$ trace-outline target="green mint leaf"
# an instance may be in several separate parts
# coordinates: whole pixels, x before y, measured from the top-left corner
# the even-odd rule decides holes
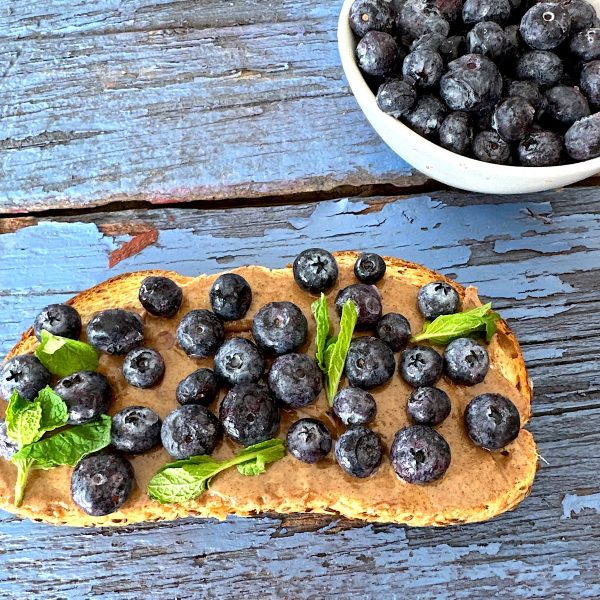
[[[35,354],[42,364],[52,373],[61,377],[65,377],[78,371],[87,370],[95,371],[98,367],[98,355],[95,349],[87,343],[77,340],[56,336],[45,330],[41,330],[42,341],[36,349]]]
[[[15,491],[14,506],[19,507],[22,503],[24,493],[30,470],[34,463],[34,461],[29,459],[14,459],[14,456],[11,460],[17,467],[17,476],[15,486]]]
[[[179,503],[191,500],[203,493],[207,488],[207,479],[198,477],[196,473],[190,471],[184,465],[179,467],[170,467],[159,472],[148,482],[147,491],[149,497],[162,503]]]
[[[37,439],[44,433],[63,426],[68,422],[68,408],[66,404],[59,395],[54,392],[48,385],[39,392],[36,401],[41,407],[40,433]]]
[[[16,392],[14,392],[9,402],[6,413],[6,430],[8,437],[15,441],[21,449],[31,443],[40,437],[40,425],[42,417],[42,408],[40,404],[36,402],[31,402],[23,398]]]
[[[411,342],[418,342],[426,340],[436,345],[446,345],[458,338],[485,333],[487,341],[491,340],[496,331],[496,322],[501,318],[498,314],[491,311],[491,302],[470,310],[448,315],[442,315],[430,322],[425,322],[422,332],[411,337]]]
[[[276,438],[250,446],[241,451],[237,456],[238,458],[247,457],[248,462],[244,462],[237,465],[237,469],[242,475],[249,476],[253,476],[261,474],[266,471],[266,465],[282,458],[285,454],[285,446],[282,440]]]
[[[326,365],[324,353],[330,329],[329,312],[328,313],[327,300],[325,294],[321,293],[320,299],[312,303],[311,308],[316,324],[316,330],[315,353],[318,365],[322,372],[326,372]]]

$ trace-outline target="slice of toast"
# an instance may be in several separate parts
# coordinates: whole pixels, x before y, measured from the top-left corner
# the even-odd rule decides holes
[[[463,423],[463,411],[471,398],[485,392],[502,393],[514,402],[520,413],[522,426],[529,420],[532,392],[518,342],[505,322],[500,320],[497,333],[488,347],[491,367],[484,381],[472,387],[457,386],[444,376],[437,385],[449,394],[452,404],[451,414],[437,429],[447,439],[452,451],[452,462],[443,479],[426,485],[407,484],[395,475],[387,454],[395,432],[407,424],[406,404],[411,388],[395,373],[391,381],[372,391],[378,406],[377,418],[371,425],[382,437],[386,452],[380,468],[368,479],[357,479],[345,474],[335,461],[333,453],[316,465],[303,464],[289,455],[269,466],[263,475],[243,478],[234,468],[217,475],[208,492],[185,504],[159,504],[144,493],[150,477],[170,459],[162,447],[131,458],[138,486],[120,510],[104,517],[88,516],[72,502],[69,489],[72,469],[65,467],[32,472],[21,508],[12,506],[16,469],[9,461],[0,460],[0,508],[40,521],[81,526],[122,524],[173,519],[190,515],[223,518],[230,514],[247,516],[265,512],[285,513],[310,512],[341,515],[368,521],[398,522],[416,526],[437,526],[486,520],[515,507],[529,493],[537,467],[537,451],[532,435],[524,429],[502,452],[490,452],[476,447],[468,438]],[[160,350],[166,362],[165,379],[155,388],[143,390],[127,385],[120,371],[122,357],[102,355],[99,370],[109,378],[115,393],[111,414],[130,404],[151,406],[163,419],[176,406],[175,389],[181,379],[201,366],[213,367],[213,359],[190,359],[176,344],[175,331],[180,318],[192,308],[210,308],[208,292],[217,275],[192,278],[166,271],[146,271],[117,276],[76,296],[70,302],[79,312],[85,325],[94,312],[115,306],[137,311],[145,320],[145,344]],[[400,312],[409,319],[413,332],[421,331],[423,320],[415,307],[418,288],[431,281],[446,280],[459,292],[464,310],[480,304],[475,288],[465,288],[417,264],[386,257],[387,275],[377,284],[383,299],[383,312]],[[314,298],[295,285],[291,267],[271,271],[261,267],[244,267],[232,270],[248,279],[254,296],[249,312],[242,320],[226,323],[227,334],[250,337],[252,317],[265,302],[291,300],[302,309],[309,322],[309,339],[301,351],[314,354],[314,323],[309,310]],[[173,319],[161,319],[145,313],[138,300],[139,283],[148,275],[165,275],[183,287],[184,299],[179,313]],[[344,430],[332,416],[323,392],[311,406],[295,411],[283,411],[279,437],[284,438],[289,424],[306,415],[324,420],[336,437]],[[356,281],[353,272],[356,252],[336,253],[340,274],[337,284],[328,294],[332,323],[338,323],[332,309],[336,291]],[[7,357],[32,351],[38,342],[30,328]],[[213,453],[216,459],[228,458],[241,448],[225,438]],[[222,393],[210,408],[217,414]]]

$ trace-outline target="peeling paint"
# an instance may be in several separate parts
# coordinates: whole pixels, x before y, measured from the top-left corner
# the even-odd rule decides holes
[[[562,519],[568,519],[575,515],[579,515],[586,509],[592,510],[599,514],[600,514],[600,493],[597,493],[588,495],[566,494],[562,501],[562,511],[563,509]]]

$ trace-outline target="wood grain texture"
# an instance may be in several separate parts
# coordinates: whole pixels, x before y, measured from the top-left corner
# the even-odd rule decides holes
[[[596,563],[600,547],[600,453],[600,382],[598,374],[600,253],[600,190],[581,188],[516,198],[443,193],[410,198],[355,198],[310,205],[282,206],[228,210],[160,209],[46,219],[8,219],[1,221],[0,261],[0,351],[6,352],[42,305],[65,298],[117,272],[157,267],[175,269],[185,274],[213,272],[250,262],[280,267],[307,245],[321,245],[331,249],[369,249],[417,261],[456,277],[461,283],[478,285],[483,296],[491,298],[520,337],[536,391],[531,426],[544,460],[531,496],[517,510],[486,524],[439,530],[374,525],[303,515],[284,518],[231,519],[224,523],[188,520],[167,524],[138,526],[116,531],[55,528],[21,521],[5,514],[0,521],[0,592],[11,598],[220,598],[244,595],[267,598],[542,598],[599,598],[600,582]],[[157,241],[109,268],[109,256],[142,232],[157,229]]]

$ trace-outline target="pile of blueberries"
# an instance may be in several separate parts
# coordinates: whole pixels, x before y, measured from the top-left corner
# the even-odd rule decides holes
[[[600,26],[594,7],[584,0],[564,0],[538,3],[533,0],[361,0],[355,0],[350,11],[350,27],[360,39],[356,48],[357,63],[375,94],[381,110],[401,120],[420,135],[455,153],[490,163],[529,166],[551,166],[600,157],[600,114],[594,112],[600,108]]]
[[[225,322],[244,318],[252,303],[252,289],[239,274],[225,273],[215,280],[208,294],[212,310],[192,309],[179,320],[176,342],[186,355],[193,358],[214,357],[214,369],[198,368],[178,383],[175,396],[179,404],[163,421],[147,406],[127,406],[112,417],[112,449],[82,459],[73,472],[71,484],[72,499],[86,512],[95,516],[112,513],[124,503],[134,486],[133,470],[125,454],[147,452],[161,443],[175,460],[212,453],[224,433],[241,446],[249,446],[278,436],[281,409],[296,410],[315,402],[323,387],[322,374],[314,358],[299,351],[308,339],[308,322],[300,308],[292,302],[271,302],[258,309],[252,321],[252,340],[241,337],[225,337]],[[335,459],[347,474],[357,477],[369,477],[381,463],[384,448],[379,435],[368,426],[377,416],[377,403],[370,391],[388,382],[396,370],[395,352],[399,352],[399,375],[414,389],[407,402],[406,412],[414,425],[399,430],[391,446],[390,458],[397,475],[409,483],[426,483],[442,477],[450,463],[450,447],[434,428],[451,414],[449,395],[434,385],[444,375],[456,385],[472,385],[483,381],[490,365],[486,348],[471,338],[460,338],[447,346],[442,356],[429,346],[408,346],[411,334],[409,321],[399,313],[382,314],[382,298],[375,284],[385,276],[386,264],[378,254],[364,253],[355,262],[354,272],[358,281],[338,291],[335,303],[339,315],[346,300],[352,299],[358,308],[357,329],[363,333],[351,341],[344,368],[348,386],[339,391],[333,401],[334,416],[347,428],[335,442]],[[159,385],[166,369],[159,351],[144,345],[144,320],[135,312],[122,309],[107,309],[94,314],[86,326],[87,341],[101,353],[124,356],[121,373],[130,385],[145,389]],[[467,432],[476,445],[492,450],[502,448],[519,434],[519,413],[511,401],[497,394],[484,394],[472,399],[464,415]],[[88,423],[108,411],[114,394],[107,378],[99,372],[81,371],[59,380],[54,388],[69,408],[69,424]],[[15,390],[30,400],[51,381],[51,375],[33,354],[24,354],[8,360],[0,371],[0,397],[7,400]],[[333,448],[333,437],[327,425],[321,419],[301,418],[288,427],[286,442],[289,453],[301,462],[314,463],[326,457]],[[299,254],[293,265],[294,278],[299,287],[312,295],[329,291],[338,279],[338,267],[335,257],[326,250],[312,248]],[[157,318],[172,318],[181,310],[183,289],[169,278],[153,276],[143,279],[138,298],[146,311]],[[63,303],[47,306],[35,320],[34,331],[39,339],[42,328],[60,336],[78,339],[83,326],[76,309]],[[417,306],[426,320],[459,311],[459,294],[446,282],[432,282],[419,289]],[[15,450],[3,422],[0,431],[0,454],[8,459]],[[217,399],[221,386],[227,390],[219,406],[219,418],[207,407]]]

